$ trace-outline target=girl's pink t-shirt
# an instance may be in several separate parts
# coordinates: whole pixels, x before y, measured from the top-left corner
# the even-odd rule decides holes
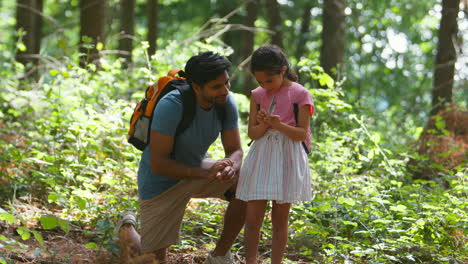
[[[252,95],[258,105],[259,103],[261,109],[268,112],[268,109],[274,97],[276,96],[276,105],[272,115],[279,115],[281,122],[292,126],[296,126],[296,122],[294,116],[294,103],[298,103],[299,109],[305,105],[309,105],[309,113],[312,117],[314,110],[314,105],[313,100],[308,90],[298,83],[292,82],[291,86],[282,86],[279,90],[272,92],[260,87],[252,90]],[[307,148],[310,150],[311,139],[310,126],[308,129],[307,138],[305,141]]]

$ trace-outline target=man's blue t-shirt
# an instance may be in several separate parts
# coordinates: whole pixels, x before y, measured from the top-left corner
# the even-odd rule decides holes
[[[176,138],[173,158],[177,161],[189,166],[195,167],[199,167],[209,147],[216,139],[222,130],[230,130],[238,128],[238,111],[233,97],[230,93],[225,104],[226,113],[222,123],[218,117],[214,106],[209,110],[204,110],[196,103],[196,112],[193,120],[187,129]],[[182,96],[178,90],[174,90],[163,97],[155,107],[151,129],[168,136],[174,136],[178,125],[182,118],[183,107],[182,104]],[[151,170],[149,144],[143,151],[138,171],[138,189],[140,199],[145,200],[150,199],[160,194],[176,184],[179,180],[162,175],[156,174]]]

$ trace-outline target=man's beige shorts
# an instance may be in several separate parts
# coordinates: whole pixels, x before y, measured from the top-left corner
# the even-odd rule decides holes
[[[141,232],[141,248],[143,253],[151,252],[178,243],[182,221],[186,207],[191,198],[215,198],[226,199],[224,195],[227,190],[233,185],[224,183],[216,179],[198,179],[196,180],[182,180],[163,193],[147,200],[140,200]]]

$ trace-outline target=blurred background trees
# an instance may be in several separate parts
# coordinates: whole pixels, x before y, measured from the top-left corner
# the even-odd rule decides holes
[[[42,226],[53,228],[58,225],[65,232],[73,225],[98,230],[101,235],[91,238],[90,247],[112,249],[112,225],[120,212],[138,206],[136,191],[136,173],[140,154],[125,142],[128,123],[135,102],[141,98],[147,85],[174,67],[182,68],[189,57],[202,50],[212,50],[228,57],[234,63],[231,72],[232,90],[239,107],[242,144],[247,153],[246,117],[249,108],[248,95],[257,85],[249,71],[249,57],[256,47],[273,43],[282,46],[303,84],[314,97],[317,111],[311,119],[313,150],[309,158],[316,197],[311,203],[293,207],[291,250],[307,258],[306,263],[326,263],[352,261],[356,263],[466,263],[466,221],[468,125],[467,103],[468,99],[468,13],[467,0],[231,0],[9,0],[0,3],[0,207],[9,211],[10,217],[0,210],[0,221],[25,218],[38,225],[38,215],[26,216],[22,213],[36,210],[15,211],[19,203],[27,203],[23,208],[40,207],[64,220],[58,221],[53,217],[40,217]],[[196,237],[174,250],[201,249],[215,237],[224,206],[200,202],[184,224],[184,235]],[[39,242],[41,237],[28,223],[14,226],[25,236],[33,234]],[[16,244],[0,233],[0,264],[3,249]],[[222,157],[224,153],[219,142],[208,150],[215,157]],[[261,232],[266,241],[272,239],[268,228]]]
[[[16,27],[3,23],[2,27],[5,43],[12,45],[17,42],[21,44],[17,52],[17,60],[34,68],[47,56],[56,58],[68,54],[78,42],[82,66],[91,62],[99,65],[99,54],[113,54],[122,58],[124,66],[132,64],[132,52],[142,48],[141,41],[148,41],[148,55],[154,55],[158,47],[164,47],[171,41],[183,42],[199,34],[198,30],[211,19],[211,36],[218,34],[215,39],[230,47],[233,51],[229,56],[234,66],[233,89],[248,95],[254,85],[248,71],[248,58],[253,49],[263,44],[270,43],[283,47],[296,64],[301,58],[312,60],[336,81],[343,81],[346,98],[378,111],[401,105],[405,113],[429,113],[432,105],[439,104],[438,98],[444,98],[444,102],[451,102],[449,93],[441,93],[450,84],[453,88],[456,101],[466,97],[466,57],[462,51],[466,34],[465,30],[455,31],[459,20],[461,29],[466,29],[466,7],[459,11],[460,1],[357,1],[353,0],[293,1],[262,0],[250,1],[220,1],[142,0],[76,0],[70,1],[16,0]],[[209,36],[200,35],[204,40],[213,41]],[[12,8],[12,2],[3,4]],[[456,54],[462,57],[457,63]],[[213,21],[225,17],[225,21]],[[183,45],[191,45],[190,40]],[[451,75],[454,79],[448,82]]]

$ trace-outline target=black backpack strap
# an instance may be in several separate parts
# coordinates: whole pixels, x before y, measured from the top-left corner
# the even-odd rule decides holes
[[[294,111],[294,117],[297,125],[298,121],[298,117],[299,107],[297,103],[293,103]],[[301,143],[306,153],[309,154],[310,151],[308,149],[304,141],[301,142]]]
[[[182,81],[176,80],[171,82],[177,82],[176,87],[180,92],[182,96],[182,101],[183,111],[182,118],[178,125],[176,130],[175,137],[176,137],[186,130],[194,119],[196,102],[194,91],[186,81]]]
[[[226,118],[226,108],[225,104],[215,104],[214,106],[217,113],[217,116],[219,120],[220,120],[222,124],[223,122]]]

